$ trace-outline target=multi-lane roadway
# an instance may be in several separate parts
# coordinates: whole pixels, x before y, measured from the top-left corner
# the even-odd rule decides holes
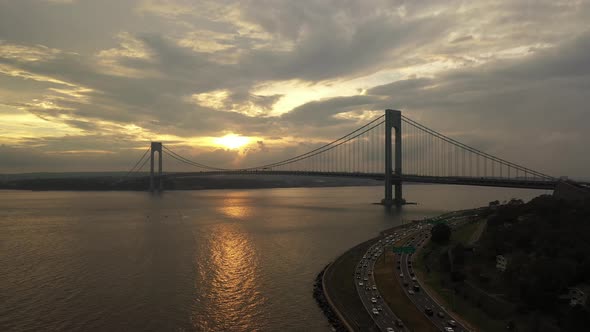
[[[400,229],[387,236],[383,236],[369,248],[358,264],[355,270],[355,284],[360,298],[368,312],[372,316],[375,323],[381,331],[391,332],[404,331],[408,331],[404,324],[392,311],[382,298],[376,286],[374,278],[374,268],[376,260],[387,250],[391,250],[392,246],[406,236],[419,230],[423,226],[417,225]]]
[[[414,273],[412,260],[413,254],[404,253],[398,256],[395,263],[399,282],[403,285],[406,293],[410,299],[427,318],[438,328],[442,331],[451,332],[462,332],[469,330],[451,317],[444,307],[437,302],[423,289],[422,285]],[[408,245],[417,247],[418,249],[425,245],[429,237],[429,231],[423,231],[418,233],[409,240]]]
[[[385,302],[377,289],[374,277],[374,267],[377,259],[396,239],[400,232],[397,232],[387,237],[383,237],[372,245],[367,251],[357,265],[355,269],[355,284],[360,298],[367,311],[369,312],[378,328],[382,331],[391,332],[402,332],[408,331],[401,321],[393,312]]]
[[[354,278],[357,291],[362,302],[377,326],[382,331],[390,332],[397,331],[408,331],[404,323],[394,313],[382,298],[374,280],[374,268],[376,260],[387,250],[391,250],[393,245],[400,245],[404,240],[406,246],[413,246],[419,249],[425,245],[429,239],[430,229],[429,225],[422,223],[398,230],[390,235],[381,237],[367,251],[356,267]],[[398,255],[392,268],[408,297],[433,324],[442,331],[449,332],[470,331],[451,317],[444,307],[436,302],[422,287],[413,270],[412,253],[403,253]],[[462,221],[458,219],[452,222],[452,226]]]

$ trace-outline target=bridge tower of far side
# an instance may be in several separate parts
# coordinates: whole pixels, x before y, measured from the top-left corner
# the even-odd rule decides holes
[[[162,166],[162,142],[151,142],[151,146],[150,167],[150,191],[153,192],[155,191],[155,180],[157,177],[158,186],[158,190],[161,191],[163,190]],[[154,155],[156,151],[158,154],[158,173],[155,177],[154,170]]]
[[[385,197],[382,201],[382,204],[389,206],[395,205],[398,206],[404,205],[405,201],[402,197],[402,183],[401,179],[402,175],[402,124],[401,111],[388,109],[385,112],[385,193]],[[392,129],[393,127],[395,130],[395,145],[392,146]],[[392,148],[393,147],[395,148],[394,154],[395,158],[392,158]],[[393,196],[393,188],[395,185],[395,196]],[[394,166],[392,159],[396,162]]]

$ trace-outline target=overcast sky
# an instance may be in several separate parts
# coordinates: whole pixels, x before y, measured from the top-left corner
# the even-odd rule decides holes
[[[176,145],[177,150],[199,161],[224,166],[283,156],[309,148],[350,131],[387,108],[401,109],[407,116],[449,136],[503,158],[549,174],[590,177],[590,1],[516,1],[272,0],[0,0],[0,172],[127,170],[153,139]],[[248,138],[250,143],[239,149],[227,149],[214,139],[234,134]]]

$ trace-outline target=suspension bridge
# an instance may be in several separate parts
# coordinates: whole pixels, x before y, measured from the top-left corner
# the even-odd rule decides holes
[[[384,180],[384,196],[382,203],[386,205],[400,205],[405,203],[402,194],[402,183],[407,182],[430,183],[540,189],[554,189],[558,182],[556,178],[489,154],[444,135],[402,115],[400,111],[387,109],[385,113],[357,129],[328,143],[304,153],[270,163],[242,168],[224,168],[187,158],[175,151],[173,146],[164,145],[160,142],[152,142],[150,146],[127,175],[139,172],[150,162],[150,191],[163,190],[164,179],[213,174],[268,174],[314,176],[358,177]],[[163,173],[162,163],[163,155],[194,168],[195,172]],[[156,153],[158,162],[157,173],[155,169]]]

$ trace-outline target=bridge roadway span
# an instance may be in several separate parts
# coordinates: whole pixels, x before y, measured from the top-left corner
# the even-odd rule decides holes
[[[413,175],[406,174],[399,176],[393,175],[393,182],[399,182],[401,177],[401,182],[442,184],[455,185],[490,186],[495,187],[520,188],[552,190],[557,186],[558,180],[553,180],[526,178],[512,179],[514,178],[486,177],[481,177],[435,176]],[[339,177],[368,178],[366,179],[385,180],[385,173],[338,172],[300,171],[248,170],[221,170],[219,171],[172,173],[164,174],[163,177],[177,179],[187,177],[214,175],[283,175],[312,176]]]

